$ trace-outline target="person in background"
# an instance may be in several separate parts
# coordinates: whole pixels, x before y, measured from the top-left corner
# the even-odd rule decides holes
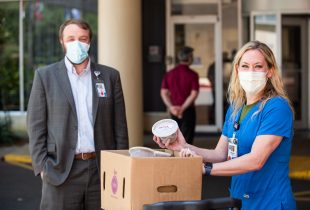
[[[248,210],[263,209],[280,209],[295,210],[296,206],[289,177],[289,164],[292,144],[294,111],[284,90],[283,84],[277,64],[273,53],[267,45],[258,41],[251,41],[243,46],[236,54],[233,64],[233,70],[229,86],[229,98],[230,106],[227,112],[221,136],[215,149],[209,149],[199,148],[189,144],[185,140],[179,129],[178,133],[177,140],[170,144],[169,140],[164,146],[158,137],[154,136],[154,141],[156,141],[160,147],[181,151],[181,156],[187,156],[198,155],[203,157],[205,174],[215,176],[232,176],[230,191],[231,197],[242,199],[242,209]]]
[[[198,95],[199,89],[199,78],[198,74],[189,67],[193,61],[193,53],[194,49],[185,45],[178,53],[178,58],[180,62],[176,67],[166,73],[162,81],[161,90],[160,94],[164,103],[171,114],[171,118],[177,122],[179,127],[186,138],[187,142],[192,144],[194,139],[195,128],[196,122],[196,115],[194,102]]]
[[[29,100],[27,118],[27,125],[29,137],[29,147],[35,175],[41,175],[42,181],[42,195],[40,209],[53,210],[74,210],[78,209],[91,210],[100,209],[100,180],[99,176],[100,158],[100,150],[128,149],[128,138],[124,99],[121,84],[119,72],[107,66],[100,65],[91,61],[88,54],[92,38],[92,31],[88,23],[82,20],[71,20],[64,21],[59,30],[59,41],[64,50],[65,56],[63,60],[45,67],[36,70]]]

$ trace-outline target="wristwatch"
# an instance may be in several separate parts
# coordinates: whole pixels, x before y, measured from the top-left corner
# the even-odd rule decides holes
[[[204,163],[205,175],[206,176],[210,176],[212,168],[213,168],[213,163],[209,162],[205,162],[207,163]]]

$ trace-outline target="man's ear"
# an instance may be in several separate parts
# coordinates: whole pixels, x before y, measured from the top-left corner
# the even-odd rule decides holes
[[[64,43],[62,39],[59,39],[59,41],[63,50],[63,52],[66,52]]]

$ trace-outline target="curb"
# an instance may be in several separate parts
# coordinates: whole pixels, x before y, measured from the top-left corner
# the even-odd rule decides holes
[[[31,163],[31,157],[28,155],[18,155],[12,154],[8,154],[4,156],[3,159],[4,161],[8,162],[12,162],[27,163]]]
[[[310,157],[308,156],[292,156],[290,162],[290,175],[289,173],[290,178],[297,179],[299,179],[310,180]]]
[[[33,169],[31,165],[31,157],[28,155],[22,155],[8,154],[4,156],[1,159],[6,162],[10,164],[15,165],[22,168],[30,170],[34,170]]]

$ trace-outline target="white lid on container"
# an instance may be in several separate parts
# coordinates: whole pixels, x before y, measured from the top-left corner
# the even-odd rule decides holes
[[[177,131],[178,127],[178,125],[176,121],[171,119],[163,119],[161,120],[156,122],[152,127],[152,133],[156,136],[161,137],[165,137],[169,136],[173,134]]]

